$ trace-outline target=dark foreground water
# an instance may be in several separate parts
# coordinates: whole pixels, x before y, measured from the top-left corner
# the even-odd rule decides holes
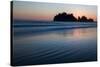
[[[94,28],[83,28],[67,29],[59,29],[55,30],[57,29],[52,30],[40,31],[35,32],[31,31],[31,33],[30,30],[31,29],[33,29],[29,27],[25,29],[25,26],[23,29],[23,27],[21,28],[14,28],[13,46],[13,64],[16,65],[24,65],[41,64],[45,64],[58,63],[75,62],[92,61],[96,61],[97,59],[97,33],[96,28],[92,27]],[[29,34],[26,32],[30,32]],[[34,29],[36,29],[35,26]]]

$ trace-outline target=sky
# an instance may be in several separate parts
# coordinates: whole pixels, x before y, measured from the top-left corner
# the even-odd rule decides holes
[[[56,14],[64,12],[69,13],[73,13],[73,14],[77,19],[79,15],[81,17],[82,16],[86,16],[87,18],[91,18],[96,21],[97,19],[97,6],[93,5],[86,5],[72,4],[68,4],[54,3],[50,3],[36,2],[32,2],[18,1],[14,1],[13,4],[13,18],[19,20],[36,20],[41,21],[39,20],[44,21],[52,21],[55,15],[58,15]]]

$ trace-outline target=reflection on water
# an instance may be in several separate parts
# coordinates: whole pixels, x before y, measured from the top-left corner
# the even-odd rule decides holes
[[[97,46],[96,43],[97,45],[96,39],[97,41],[97,32],[96,28],[79,28],[77,29],[67,29],[61,30],[47,31],[40,33],[42,32],[38,32],[37,34],[34,33],[28,34],[21,36],[15,35],[14,40],[14,64],[18,65],[31,64],[38,64],[59,63],[71,62],[88,61],[96,61],[97,57],[96,59],[96,53],[97,55],[96,50]]]
[[[63,30],[56,30],[48,32],[44,32],[44,33],[39,32],[39,33],[34,35],[34,33],[31,33],[31,34],[27,36],[26,34],[24,37],[24,35],[20,37],[16,37],[16,40],[21,41],[28,42],[26,41],[40,40],[44,40],[42,39],[46,40],[50,40],[63,39],[61,40],[71,39],[72,40],[78,38],[76,39],[80,39],[87,38],[87,39],[92,37],[96,37],[97,33],[96,28],[82,28],[80,29],[69,29],[65,30],[67,29]],[[17,40],[17,38],[18,38],[18,39]]]

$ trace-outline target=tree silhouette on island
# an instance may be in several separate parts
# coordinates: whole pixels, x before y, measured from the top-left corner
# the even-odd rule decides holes
[[[66,12],[62,12],[64,13],[60,13],[53,17],[55,18],[52,20],[57,21],[72,22],[93,22],[95,21],[91,18],[87,19],[87,17],[85,16],[80,17],[79,15],[78,19],[75,17],[74,16],[71,12],[71,14],[67,14]]]

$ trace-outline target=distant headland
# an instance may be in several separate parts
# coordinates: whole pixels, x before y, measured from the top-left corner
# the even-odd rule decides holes
[[[69,14],[65,12],[61,13],[60,13],[55,16],[54,15],[53,21],[58,21],[71,22],[93,22],[95,21],[91,18],[87,19],[87,17],[85,16],[80,17],[80,15],[77,19],[72,13],[70,14]]]

